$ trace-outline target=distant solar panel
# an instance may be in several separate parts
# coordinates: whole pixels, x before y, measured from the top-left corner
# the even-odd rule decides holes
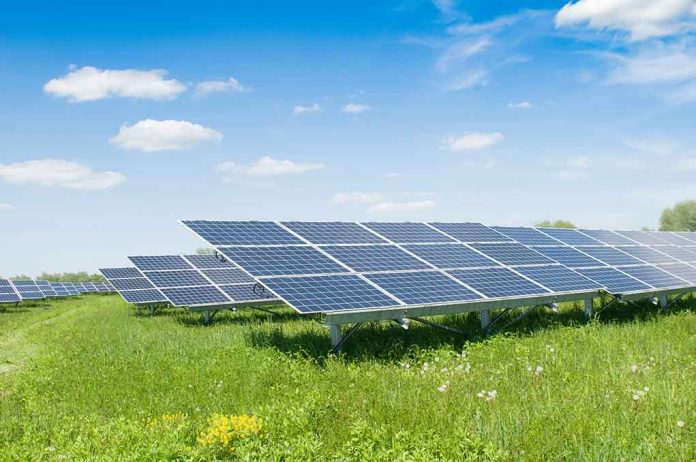
[[[235,266],[229,262],[214,255],[185,255],[184,258],[191,264],[196,268],[201,269],[231,268]]]
[[[317,313],[337,311],[350,311],[363,309],[388,308],[398,307],[402,304],[356,275],[326,275],[324,276],[302,276],[292,277],[262,278],[261,282],[277,295],[287,302],[301,313]]]
[[[584,234],[575,229],[557,228],[538,228],[538,230],[566,244],[575,246],[592,245],[598,245],[600,242],[587,235]]]
[[[323,250],[342,263],[357,272],[395,271],[402,270],[408,270],[431,269],[429,265],[412,256],[395,246],[389,245],[369,245],[365,246],[329,246],[323,247]]]
[[[467,243],[482,242],[508,242],[512,241],[510,238],[498,232],[491,228],[479,223],[431,223],[432,226],[461,242]]]
[[[604,246],[600,246],[594,247],[592,246],[582,247],[582,252],[587,254],[596,259],[605,263],[610,266],[637,265],[643,264],[643,262],[621,251],[616,248]]]
[[[54,291],[58,297],[66,297],[70,296],[70,294],[66,288],[65,288],[61,282],[50,282],[51,286]]]
[[[168,255],[164,256],[131,256],[127,258],[141,271],[179,270],[183,270],[192,269],[192,266],[180,256],[176,255]]]
[[[440,269],[453,269],[500,266],[499,264],[485,256],[459,243],[453,243],[451,244],[423,244],[403,245],[405,249],[434,266]]]
[[[63,283],[65,288],[66,288],[71,296],[76,296],[80,295],[80,292],[74,283],[70,282],[65,282],[67,283]]]
[[[596,230],[580,229],[579,231],[586,235],[591,237],[602,243],[609,245],[635,245],[635,242],[610,230]]]
[[[490,298],[503,298],[520,296],[549,294],[547,290],[531,281],[520,276],[509,269],[505,268],[487,268],[485,269],[473,269],[449,271],[448,273],[454,276],[468,286]]]
[[[110,280],[113,279],[136,278],[142,277],[142,275],[138,269],[131,267],[125,268],[106,268],[100,269],[100,271],[104,277]]]
[[[118,291],[119,293],[128,303],[140,304],[157,303],[162,303],[167,301],[166,299],[160,291],[156,289],[146,289],[144,290]]]
[[[219,269],[214,269],[200,270],[209,280],[218,285],[231,284],[255,283],[255,280],[243,271],[235,268],[221,268]]]
[[[421,243],[431,243],[456,242],[448,237],[423,223],[393,223],[369,222],[362,224],[391,241],[398,244]]]
[[[37,279],[36,284],[44,295],[46,297],[55,297],[59,296],[57,294],[51,285],[50,281],[44,280],[38,280]]]
[[[696,245],[696,232],[677,232],[673,233],[676,234],[685,239],[691,242],[689,243],[691,244],[684,244],[687,245]]]
[[[442,273],[437,271],[424,271],[420,272],[385,273],[366,275],[369,280],[375,283],[402,301],[409,304],[427,304],[443,302],[460,302],[483,298],[482,296]]]
[[[606,267],[600,268],[593,268],[577,269],[576,271],[593,280],[600,284],[611,294],[624,294],[634,292],[642,292],[650,290],[650,286],[622,272],[615,268]]]
[[[690,285],[689,283],[683,280],[663,271],[656,267],[651,265],[643,265],[645,266],[629,267],[622,268],[621,270],[630,275],[656,288],[660,289],[681,287],[685,287]]]
[[[219,221],[183,221],[182,223],[188,227],[204,239],[214,246],[253,245],[272,245],[303,244],[302,241],[280,226],[272,222],[257,222],[251,221],[241,222]]]
[[[317,250],[308,246],[286,246],[284,247],[220,247],[218,250],[253,276],[292,275],[313,274],[344,273],[349,271]]]
[[[523,227],[508,227],[494,226],[493,229],[509,237],[522,244],[531,246],[550,245],[560,245],[561,242],[533,228]]]
[[[666,232],[649,232],[648,234],[667,243],[675,245],[689,245],[694,243],[676,233]]]
[[[552,264],[556,262],[535,251],[518,243],[475,243],[469,245],[491,258],[506,265],[512,266],[523,265],[533,265]]]
[[[646,245],[665,245],[666,242],[654,236],[647,232],[643,231],[616,231],[617,233],[637,242],[638,243]]]
[[[326,244],[373,244],[386,243],[388,242],[356,223],[344,222],[283,222],[282,224],[287,227],[300,236],[310,242],[317,245]]]
[[[516,269],[518,272],[541,285],[555,292],[575,292],[597,290],[602,289],[601,285],[572,270],[559,265],[560,266],[532,267],[521,267]]]
[[[175,287],[182,287],[203,286],[210,285],[210,282],[195,270],[175,270],[171,271],[143,271],[143,274],[159,289]]]
[[[211,285],[206,286],[188,287],[182,287],[160,288],[161,291],[174,306],[181,306],[194,307],[215,304],[229,304],[230,300],[221,290],[216,287]]]
[[[661,270],[667,272],[682,279],[691,283],[692,284],[696,284],[696,267],[687,264],[681,263],[676,264],[662,265],[655,265]]]
[[[686,246],[682,247],[674,245],[668,245],[666,246],[656,246],[652,249],[661,252],[675,259],[683,262],[692,263],[696,263],[696,247],[690,248]]]
[[[20,296],[11,284],[9,280],[5,279],[0,279],[0,303],[16,303],[22,300],[21,299]]]
[[[646,246],[626,246],[621,248],[621,250],[645,262],[654,264],[671,263],[678,262],[673,258]]]
[[[587,267],[595,267],[606,266],[603,262],[591,257],[572,247],[564,246],[552,246],[547,247],[536,247],[535,250],[540,253],[570,268]]]
[[[37,300],[46,298],[43,293],[39,288],[34,281],[30,280],[12,280],[11,283],[19,294],[23,300]]]

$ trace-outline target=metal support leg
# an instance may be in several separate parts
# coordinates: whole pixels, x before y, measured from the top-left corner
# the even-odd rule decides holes
[[[684,298],[687,294],[687,292],[683,292],[677,296],[670,302],[667,304],[666,308],[669,308],[680,300]]]
[[[209,325],[217,312],[218,311],[205,310],[203,313],[204,320],[204,325]]]
[[[465,332],[461,330],[445,325],[432,322],[425,319],[416,317],[409,318],[410,319],[429,326],[434,327],[458,334],[464,336],[466,336]]]
[[[343,334],[339,325],[331,325],[330,327],[330,331],[332,347],[335,350],[341,342],[343,337]]]
[[[584,300],[584,310],[585,316],[589,319],[591,319],[593,315],[593,301],[592,297]]]
[[[484,310],[480,312],[481,320],[481,327],[485,335],[486,332],[487,333],[489,325],[490,325],[490,311],[488,310]]]
[[[338,325],[331,325],[331,336],[333,348],[332,352],[337,352],[341,351],[343,344],[356,332],[361,328],[364,322],[358,322],[343,335]]]
[[[668,304],[669,306],[668,297],[666,293],[660,293],[659,296],[659,302],[661,307],[663,308],[667,308]]]

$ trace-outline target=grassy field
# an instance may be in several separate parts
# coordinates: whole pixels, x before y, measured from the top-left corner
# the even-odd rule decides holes
[[[696,459],[696,300],[691,299],[666,312],[648,303],[637,306],[618,306],[603,313],[598,320],[584,322],[581,307],[568,304],[559,313],[543,312],[486,339],[478,336],[478,316],[461,316],[443,320],[468,330],[474,336],[467,341],[446,332],[413,324],[408,332],[393,324],[370,325],[351,338],[340,356],[329,355],[329,333],[318,322],[285,312],[275,316],[253,311],[222,314],[211,327],[202,327],[197,316],[171,311],[152,317],[137,314],[116,296],[89,296],[0,311],[0,459],[5,460],[319,460],[354,461],[517,460],[644,460],[686,461]]]

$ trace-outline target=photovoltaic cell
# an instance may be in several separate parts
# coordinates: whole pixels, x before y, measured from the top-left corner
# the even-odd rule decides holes
[[[602,289],[601,285],[570,269],[560,266],[550,266],[546,267],[525,267],[517,268],[518,272],[549,289],[555,292],[569,292],[595,290]]]
[[[112,279],[131,278],[135,278],[142,277],[142,275],[138,269],[131,267],[125,268],[104,268],[99,270],[103,276],[110,280]]]
[[[450,238],[422,223],[392,223],[370,222],[363,224],[393,242],[398,244],[421,243],[431,243],[456,242]]]
[[[431,267],[395,246],[389,245],[370,245],[368,246],[327,246],[322,248],[330,255],[357,272],[393,271],[404,270],[432,269]]]
[[[635,245],[635,242],[610,230],[593,230],[581,229],[580,231],[585,234],[605,244],[610,245]]]
[[[166,256],[131,256],[127,258],[141,271],[179,270],[189,270],[193,267],[180,256],[176,255],[168,255]]]
[[[669,245],[665,246],[657,246],[652,249],[668,255],[674,259],[689,263],[696,263],[696,247],[692,248],[692,250],[689,250],[689,247],[682,247],[674,245]]]
[[[575,246],[590,245],[598,245],[600,242],[574,229],[556,228],[539,228],[538,230],[566,244]]]
[[[666,244],[666,242],[644,231],[615,231],[624,236],[641,244],[650,245],[662,245]]]
[[[144,290],[119,291],[119,293],[127,302],[132,303],[158,303],[165,302],[166,298],[162,294],[161,292],[155,289],[147,289]]]
[[[676,263],[678,264],[662,265],[655,265],[660,269],[680,278],[692,284],[696,284],[696,267],[691,266],[683,263]]]
[[[473,269],[449,271],[448,273],[452,275],[470,287],[490,298],[498,298],[533,295],[543,295],[549,293],[546,289],[518,275],[506,268],[489,268],[485,269]]]
[[[283,222],[282,224],[313,244],[373,244],[386,243],[388,242],[356,223],[344,222]]]
[[[39,288],[34,281],[30,280],[16,280],[11,282],[12,284],[20,295],[22,299],[27,300],[33,300],[44,299],[45,297],[43,293]]]
[[[56,297],[57,295],[55,291],[48,280],[37,280],[36,283],[40,290],[44,295],[46,297]]]
[[[388,273],[366,275],[367,278],[407,304],[425,304],[443,302],[458,302],[484,298],[456,281],[437,271],[424,271],[422,272]]]
[[[497,244],[489,243],[475,243],[470,245],[491,258],[506,265],[512,266],[521,265],[552,264],[555,262],[542,255],[520,244],[514,243],[501,243]]]
[[[183,287],[162,288],[161,291],[174,306],[186,306],[191,307],[215,304],[225,304],[231,301],[222,291],[211,285],[197,287]]]
[[[595,267],[606,266],[604,263],[589,256],[572,247],[564,246],[555,246],[553,247],[539,247],[535,248],[536,251],[568,267],[574,268],[583,267]]]
[[[158,288],[185,287],[210,285],[210,282],[207,280],[195,270],[177,270],[173,271],[145,271],[144,273],[149,280]]]
[[[500,266],[499,264],[475,251],[459,243],[451,244],[436,244],[404,245],[405,249],[438,268],[443,269],[451,269]]]
[[[676,234],[685,239],[691,242],[689,243],[691,244],[684,244],[687,245],[696,245],[696,232],[677,232],[673,233]]]
[[[677,262],[676,260],[669,256],[645,246],[626,246],[621,248],[621,250],[645,262],[654,264],[671,263]]]
[[[287,247],[220,247],[219,251],[246,271],[254,276],[295,275],[337,273],[346,273],[348,270],[310,246],[289,246]]]
[[[244,222],[222,221],[184,221],[183,224],[187,226],[197,234],[214,246],[251,245],[274,245],[303,244],[302,241],[275,223],[271,222],[248,221]]]
[[[371,308],[387,308],[400,306],[397,300],[391,298],[356,275],[327,275],[323,276],[306,276],[260,279],[265,286],[287,302],[301,313],[310,313],[357,310]]]
[[[234,268],[227,268],[223,269],[213,269],[201,270],[202,273],[215,284],[221,285],[224,284],[232,284],[255,283],[254,279],[241,270]]]
[[[646,265],[642,266],[621,268],[622,271],[658,289],[677,287],[683,287],[691,285],[687,282],[669,274],[652,265]]]
[[[229,268],[234,268],[234,265],[227,261],[223,261],[214,255],[185,255],[184,258],[192,265],[196,268],[201,269]]]
[[[687,239],[682,237],[676,233],[666,232],[647,232],[652,236],[665,242],[675,245],[689,245],[693,243]]]
[[[137,278],[133,278],[115,279],[111,281],[116,290],[120,292],[126,290],[132,290],[151,289],[155,288],[147,279],[141,276]]]
[[[590,246],[582,248],[582,252],[588,254],[594,258],[603,262],[610,266],[635,265],[643,264],[643,262],[613,247],[601,246],[594,247]]]
[[[559,245],[562,243],[557,240],[552,238],[533,228],[523,227],[508,227],[494,226],[493,229],[509,237],[522,244],[531,246],[546,245]]]
[[[261,285],[257,283],[251,283],[253,284],[221,285],[218,287],[229,296],[232,300],[240,302],[258,301],[275,299],[276,298],[271,292],[267,290]]]
[[[629,276],[614,268],[608,267],[599,268],[577,269],[578,272],[602,285],[609,293],[616,294],[622,294],[650,290],[650,286]]]
[[[432,226],[452,237],[464,243],[483,242],[502,242],[511,241],[511,239],[493,229],[479,223],[431,223]]]
[[[8,280],[4,279],[0,279],[0,303],[12,303],[19,302],[21,299],[19,295],[15,290]]]

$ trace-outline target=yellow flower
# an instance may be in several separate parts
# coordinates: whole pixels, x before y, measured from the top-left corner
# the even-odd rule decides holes
[[[217,414],[213,414],[208,420],[208,428],[198,436],[197,440],[201,445],[210,446],[218,446],[234,452],[234,442],[257,435],[262,431],[263,425],[262,421],[259,417],[246,415],[236,416],[228,416]]]

